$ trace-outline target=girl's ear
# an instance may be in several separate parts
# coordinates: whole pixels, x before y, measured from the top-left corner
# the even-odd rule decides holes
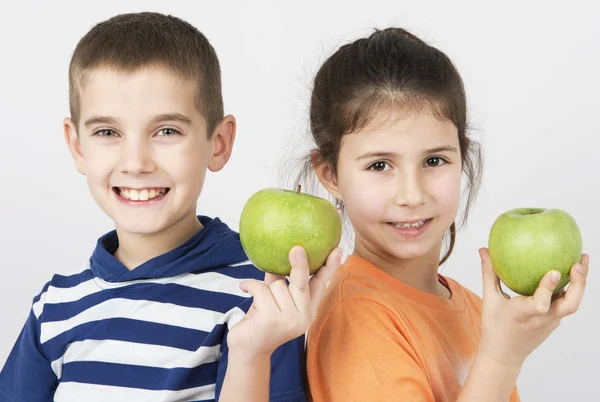
[[[323,161],[321,154],[317,149],[313,149],[310,154],[311,163],[319,181],[325,188],[334,198],[339,199],[340,197],[337,181],[333,168],[329,163]]]

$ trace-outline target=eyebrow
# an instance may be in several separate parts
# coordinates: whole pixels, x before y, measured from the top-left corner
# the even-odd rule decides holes
[[[163,114],[156,116],[152,119],[151,123],[154,124],[167,121],[176,121],[188,125],[192,124],[191,119],[181,114],[177,113],[170,113],[168,114]],[[95,124],[104,124],[115,125],[119,122],[115,118],[108,116],[93,116],[85,121],[84,126],[88,127]]]
[[[445,146],[443,146],[430,149],[427,150],[423,153],[429,154],[441,152],[449,152],[458,153],[458,149],[456,147],[447,145]]]
[[[391,159],[395,158],[398,154],[391,152],[379,152],[369,152],[359,156],[356,160],[368,159],[373,158],[378,158]],[[441,152],[449,152],[458,153],[457,147],[446,145],[448,146],[442,146],[429,149],[423,152],[425,154],[429,154]]]
[[[373,158],[380,158],[391,159],[395,157],[396,155],[395,153],[387,152],[368,152],[370,153],[363,154],[356,158],[356,160],[368,159]]]
[[[85,121],[84,126],[89,127],[90,125],[99,124],[106,124],[115,125],[117,124],[117,120],[111,117],[105,116],[93,116]]]
[[[162,114],[157,116],[152,119],[152,123],[156,123],[168,121],[176,121],[184,124],[191,125],[192,123],[191,119],[184,115],[177,113],[172,113],[168,114]]]

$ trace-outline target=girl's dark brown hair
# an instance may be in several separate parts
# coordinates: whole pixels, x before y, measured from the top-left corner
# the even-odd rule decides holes
[[[482,174],[482,158],[479,144],[468,137],[466,98],[462,79],[450,59],[441,52],[402,28],[390,28],[382,30],[377,30],[370,36],[340,47],[320,68],[314,80],[310,106],[310,129],[317,148],[305,160],[304,177],[307,171],[324,163],[329,165],[334,175],[337,175],[337,165],[342,137],[359,130],[375,119],[394,114],[399,110],[409,111],[419,108],[433,112],[438,118],[451,121],[457,127],[463,173],[466,177],[466,203],[463,222],[467,219],[469,210],[478,192]],[[449,229],[449,243],[447,251],[439,264],[443,264],[450,255],[454,246],[456,234],[456,226],[454,222]]]

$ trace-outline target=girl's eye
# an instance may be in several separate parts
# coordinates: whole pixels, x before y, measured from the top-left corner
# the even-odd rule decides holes
[[[111,129],[101,129],[103,130],[99,130],[94,134],[103,137],[109,137],[107,138],[119,136],[118,135],[117,132]]]
[[[447,161],[440,157],[431,157],[426,160],[426,165],[429,167],[435,167],[443,165]]]
[[[160,129],[157,134],[159,136],[171,136],[175,135],[180,134],[177,130],[170,128],[162,128],[164,129]]]
[[[387,162],[379,161],[376,162],[369,166],[369,170],[371,170],[379,172],[387,170],[387,169],[385,168],[389,166]]]

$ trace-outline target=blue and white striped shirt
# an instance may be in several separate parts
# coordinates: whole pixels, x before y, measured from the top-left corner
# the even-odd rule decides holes
[[[228,330],[240,320],[251,305],[251,299],[239,289],[239,283],[247,278],[264,279],[264,274],[249,263],[240,243],[238,235],[217,218],[198,217],[205,228],[182,246],[155,258],[130,271],[112,255],[119,245],[116,233],[112,232],[100,238],[91,258],[82,271],[70,276],[55,275],[34,300],[30,315],[0,375],[0,401],[114,401],[217,401],[226,370],[228,352],[226,341]],[[303,336],[280,347],[271,358],[271,401],[306,401],[303,384],[305,362]]]

